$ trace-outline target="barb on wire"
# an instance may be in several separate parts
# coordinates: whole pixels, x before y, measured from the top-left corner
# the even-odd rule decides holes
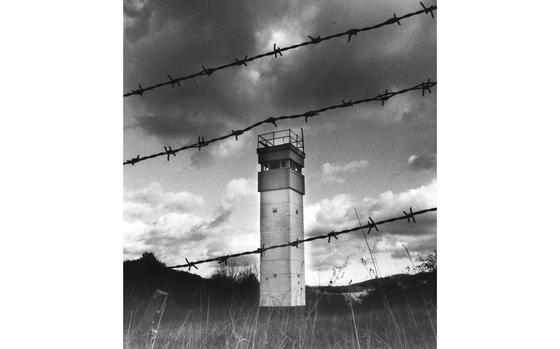
[[[203,64],[202,66],[203,70],[198,74],[204,75],[211,76],[215,70],[216,69],[210,68],[206,68]]]
[[[224,135],[205,141],[203,136],[198,138],[198,142],[180,147],[173,150],[176,153],[187,149],[196,148],[199,150],[203,147],[215,142],[219,142],[231,137],[235,137],[237,141],[239,136],[257,127],[268,123],[278,127],[277,122],[282,120],[304,118],[306,123],[308,118],[316,116],[327,111],[338,109],[351,107],[358,104],[380,101],[384,105],[386,101],[395,96],[409,92],[419,90],[427,90],[437,85],[437,83],[428,79],[428,82],[422,82],[414,86],[397,91],[388,92],[387,90],[383,93],[376,96],[347,102],[343,99],[342,103],[324,107],[317,109],[297,114],[273,117],[269,117],[237,131],[232,131]],[[169,152],[166,151],[148,155],[142,157],[138,156],[136,158],[125,161],[122,165],[132,165],[138,162],[162,156],[166,156]]]
[[[209,142],[205,141],[203,136],[199,136],[198,139],[197,146],[199,151],[200,151],[202,147],[209,145]]]
[[[277,126],[276,119],[277,121],[277,119],[273,117],[269,117],[271,118],[268,118],[265,122],[273,124],[276,128]]]
[[[367,234],[369,235],[373,227],[374,229],[375,227],[376,232],[379,232],[377,225],[370,216],[369,219],[368,226],[368,230]]]
[[[318,43],[322,41],[321,37],[319,36],[315,37],[315,38],[310,35],[308,35],[308,37],[311,41],[313,43]]]
[[[239,130],[235,131],[233,129],[231,134],[235,137],[236,141],[238,141],[238,136],[242,135],[244,132],[243,130]]]
[[[384,95],[381,95],[380,100],[383,107],[385,103],[385,102],[394,95],[391,94],[393,93],[388,93],[388,91],[386,90]]]
[[[430,79],[428,79],[426,83],[423,83],[422,90],[422,97],[423,95],[424,97],[426,89],[431,95],[430,83]]]
[[[307,125],[308,118],[310,118],[318,115],[318,112],[313,111],[309,111],[307,112],[303,115],[304,117],[305,122]]]
[[[278,46],[277,48],[276,43],[274,43],[273,50],[274,54],[274,58],[277,58],[277,54],[278,55],[282,56],[282,49]]]
[[[352,36],[356,36],[358,32],[358,30],[356,29],[351,29],[346,32],[346,33],[348,36],[347,42],[350,42],[352,37]]]
[[[434,18],[433,10],[434,10],[433,6],[432,6],[428,8],[426,8],[424,4],[421,1],[420,4],[422,7],[424,11],[422,11],[426,14],[430,13],[431,17]]]
[[[298,245],[302,243],[301,240],[300,241],[297,237],[296,240],[292,242],[289,243],[289,245],[294,247],[299,248]]]
[[[237,60],[239,59],[235,58],[235,61],[237,65],[241,65],[248,66],[247,63],[247,56],[248,58],[247,54],[242,60]]]
[[[401,25],[400,21],[399,19],[394,12],[393,17],[393,23],[397,23],[400,27]]]
[[[411,218],[414,223],[416,223],[416,221],[414,215],[416,213],[413,213],[411,206],[410,209],[410,213],[408,213],[404,211],[402,211],[406,218],[408,223],[410,223]]]
[[[127,162],[133,166],[134,166],[134,164],[142,160],[140,160],[140,155],[137,155],[136,157],[129,160]]]
[[[328,239],[328,243],[332,242],[331,241],[331,237],[333,237],[337,240],[338,240],[337,233],[335,232],[329,232],[331,233],[327,234]]]
[[[170,159],[170,155],[176,156],[176,151],[173,150],[171,146],[168,147],[170,148],[168,148],[164,146],[164,149],[167,154],[167,161],[171,160]]]
[[[181,86],[180,81],[176,79],[173,78],[170,74],[166,74],[169,79],[171,84],[171,88],[174,88],[175,85],[180,86]]]
[[[188,270],[189,271],[190,271],[192,267],[193,267],[198,270],[200,269],[195,265],[197,264],[191,264],[187,258],[185,258],[186,262],[187,262]]]
[[[274,45],[273,50],[250,57],[245,56],[243,60],[235,58],[232,62],[211,68],[205,68],[203,65],[203,71],[175,78],[143,88],[139,84],[139,89],[126,93],[122,96],[127,97],[134,95],[138,95],[142,96],[144,92],[156,89],[168,85],[174,86],[176,83],[179,87],[179,82],[205,75],[210,76],[213,72],[241,65],[247,66],[247,63],[269,56],[276,58],[286,51],[293,50],[310,45],[318,44],[325,41],[341,37],[347,37],[347,42],[349,42],[353,36],[357,36],[357,33],[369,31],[393,24],[401,25],[401,20],[405,19],[425,13],[426,14],[430,13],[433,19],[434,17],[433,12],[437,10],[437,6],[434,5],[427,7],[421,2],[422,9],[399,16],[395,14],[388,19],[377,24],[360,28],[354,28],[337,33],[322,37],[320,36],[315,37],[308,35],[309,40],[281,48]]]
[[[311,237],[301,240],[297,239],[294,241],[283,244],[270,246],[266,248],[264,244],[259,248],[252,251],[248,251],[211,258],[190,262],[189,262],[187,258],[184,259],[188,262],[185,264],[170,266],[168,268],[173,269],[187,267],[189,271],[191,267],[198,269],[196,265],[204,263],[214,262],[227,263],[227,260],[233,258],[253,254],[259,254],[262,256],[266,250],[277,249],[292,246],[298,247],[297,245],[321,239],[328,239],[329,244],[331,237],[333,237],[338,240],[337,235],[346,234],[370,227],[373,220],[371,220],[363,226],[359,225],[355,227],[335,232],[330,232],[326,234]],[[378,221],[374,225],[381,225],[410,218],[406,212],[405,216],[401,216]],[[414,212],[415,216],[437,211],[437,207],[432,207],[434,208],[425,209]]]

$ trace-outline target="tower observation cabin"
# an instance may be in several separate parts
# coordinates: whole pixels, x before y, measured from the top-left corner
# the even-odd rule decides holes
[[[305,186],[303,172],[305,154],[304,150],[303,129],[300,134],[288,129],[259,135],[257,141],[257,151],[260,168],[258,175],[258,190],[260,194],[260,234],[261,246],[266,247],[304,239],[303,222],[303,196],[305,192]],[[260,257],[260,306],[305,306],[305,283],[304,244],[295,245],[266,251]]]

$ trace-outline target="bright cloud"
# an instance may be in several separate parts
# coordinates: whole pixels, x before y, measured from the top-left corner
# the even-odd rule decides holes
[[[375,220],[380,220],[398,216],[402,216],[402,211],[411,207],[415,210],[437,207],[437,181],[435,177],[430,183],[399,193],[389,191],[382,193],[375,198],[367,197],[360,198],[347,194],[338,194],[329,199],[325,199],[305,206],[305,236],[313,236],[352,227],[358,225],[355,208],[363,224],[370,217]],[[391,254],[391,258],[406,258],[402,244],[406,245],[413,257],[431,251],[436,248],[436,227],[437,219],[435,214],[429,213],[418,217],[416,224],[409,223],[405,220],[387,224],[379,227],[380,233],[368,236],[376,252]],[[330,245],[319,245],[313,248],[313,260],[312,267],[316,270],[332,267],[333,260],[341,261],[347,256],[360,255],[364,250],[364,242],[361,233],[344,235],[344,248],[336,250]]]
[[[159,183],[153,183],[142,189],[124,192],[124,252],[125,258],[136,258],[144,252],[152,252],[162,261],[173,264],[181,261],[185,255],[195,258],[203,258],[231,252],[232,248],[248,247],[238,241],[255,242],[244,236],[248,233],[241,228],[232,227],[229,223],[229,218],[234,211],[256,195],[256,181],[243,178],[236,178],[227,183],[221,205],[209,215],[202,215],[195,213],[195,209],[203,208],[205,202],[201,197],[185,191],[177,192],[165,192]]]
[[[354,173],[360,169],[367,167],[370,163],[366,160],[361,160],[359,161],[352,161],[346,164],[342,163],[338,163],[332,164],[327,162],[322,165],[322,181],[325,183],[344,183],[345,181],[344,176],[350,173]]]
[[[154,182],[148,186],[139,190],[124,192],[124,213],[125,219],[130,220],[136,219],[143,220],[151,220],[163,214],[171,212],[189,212],[197,208],[202,207],[204,200],[199,196],[185,191],[177,192],[164,192],[161,184]]]
[[[228,204],[232,204],[236,202],[243,202],[249,198],[253,198],[257,196],[257,186],[256,181],[244,178],[232,179],[226,186],[225,193],[225,202]]]

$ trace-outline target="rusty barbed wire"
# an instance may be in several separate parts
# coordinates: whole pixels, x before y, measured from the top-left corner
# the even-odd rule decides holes
[[[211,68],[207,68],[202,64],[202,71],[188,75],[174,78],[170,74],[166,74],[169,80],[146,87],[142,87],[142,85],[138,83],[138,89],[134,90],[123,95],[125,97],[136,95],[142,96],[145,92],[169,85],[173,88],[176,85],[181,86],[180,82],[186,80],[195,78],[201,76],[206,76],[210,77],[214,72],[236,66],[247,66],[247,63],[269,56],[273,56],[277,58],[287,51],[310,45],[318,44],[325,41],[340,37],[347,37],[347,42],[350,42],[352,37],[357,35],[358,33],[373,30],[385,26],[393,24],[401,25],[401,20],[422,14],[429,14],[434,18],[433,12],[437,10],[437,6],[434,5],[427,7],[420,1],[422,9],[399,16],[394,13],[392,17],[380,23],[368,27],[350,29],[342,32],[323,37],[319,36],[315,37],[308,35],[309,41],[307,41],[281,48],[275,42],[272,51],[267,52],[251,57],[246,56],[242,59],[234,58],[234,62]]]
[[[412,223],[416,223],[415,216],[437,211],[437,207],[421,210],[414,212],[410,206],[410,210],[408,213],[403,211],[404,215],[375,222],[369,216],[369,222],[362,226],[361,224],[355,227],[335,232],[331,232],[321,235],[311,237],[301,240],[297,239],[293,241],[278,245],[274,245],[267,247],[263,245],[255,250],[220,256],[191,262],[186,257],[185,259],[187,263],[168,267],[169,269],[173,269],[187,267],[189,271],[193,268],[198,269],[197,265],[200,264],[212,262],[218,262],[226,264],[229,259],[252,254],[260,254],[261,256],[267,251],[291,246],[298,248],[298,245],[320,239],[326,239],[329,244],[332,238],[338,240],[338,235],[346,234],[363,229],[368,229],[366,234],[370,234],[371,230],[375,228],[378,233],[379,231],[377,227],[384,224],[406,219],[410,224],[412,219],[413,219]]]
[[[122,165],[134,165],[139,162],[162,156],[167,156],[168,162],[171,154],[175,157],[176,153],[188,149],[197,148],[198,150],[215,142],[222,141],[233,136],[237,141],[239,136],[252,129],[267,123],[273,124],[277,128],[277,121],[289,119],[293,119],[304,118],[307,124],[308,119],[326,111],[343,108],[351,107],[358,104],[376,101],[380,101],[383,106],[387,100],[397,95],[406,93],[412,91],[421,90],[424,97],[426,90],[431,94],[431,90],[437,83],[428,78],[427,82],[420,83],[412,87],[396,91],[387,91],[374,97],[361,99],[355,101],[349,100],[347,101],[343,99],[342,103],[321,108],[297,114],[274,117],[270,117],[257,122],[243,129],[237,130],[233,130],[229,133],[219,137],[208,140],[205,140],[203,136],[199,136],[197,142],[192,144],[173,149],[169,146],[164,146],[164,151],[157,153],[141,157],[140,155],[125,161]]]

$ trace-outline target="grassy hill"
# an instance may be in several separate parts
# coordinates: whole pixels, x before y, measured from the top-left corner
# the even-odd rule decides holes
[[[146,330],[141,328],[138,324],[149,300],[157,288],[168,293],[167,302],[155,340],[155,348],[262,348],[267,347],[329,348],[333,347],[436,348],[436,272],[411,275],[403,274],[342,286],[306,288],[306,306],[293,308],[258,308],[259,284],[253,270],[245,268],[222,268],[208,279],[187,272],[169,269],[149,253],[137,260],[124,262],[124,348],[146,347]]]
[[[197,310],[219,313],[225,309],[253,307],[258,303],[259,291],[259,283],[253,271],[246,269],[223,269],[208,279],[183,271],[169,269],[150,253],[146,253],[142,258],[124,262],[124,316],[128,317],[131,313],[139,313],[156,289],[164,290],[169,294],[165,320],[183,318],[186,310]],[[358,294],[360,302],[356,302],[357,310],[368,309],[371,304],[385,300],[394,305],[407,303],[411,304],[436,303],[436,272],[411,275],[400,274],[382,278],[369,280],[345,286],[332,286],[306,287],[306,307],[314,306],[320,311],[326,310],[332,312],[339,308],[347,308],[346,304],[353,294]],[[211,304],[210,310],[207,304]]]
[[[131,313],[136,314],[140,313],[156,289],[163,290],[169,294],[165,320],[184,318],[186,310],[207,308],[207,304],[212,304],[211,311],[221,312],[224,307],[233,306],[245,307],[255,304],[258,300],[259,285],[256,276],[251,273],[244,273],[240,272],[235,275],[217,274],[208,279],[186,272],[167,268],[164,264],[159,261],[150,253],[145,253],[141,259],[123,262],[124,290],[123,300],[124,306],[124,315],[126,319]]]

